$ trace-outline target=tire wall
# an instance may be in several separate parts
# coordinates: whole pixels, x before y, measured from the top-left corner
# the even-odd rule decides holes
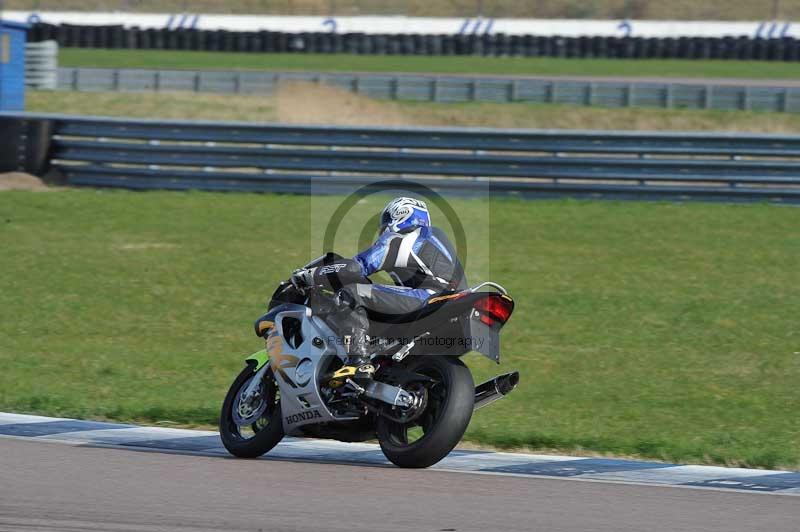
[[[426,55],[447,56],[456,55],[587,58],[692,59],[710,59],[796,61],[800,58],[800,40],[794,38],[708,37],[652,38],[630,37],[571,37],[524,35],[484,34],[449,35],[333,33],[289,33],[265,31],[253,32],[235,32],[224,30],[172,29],[141,29],[137,27],[57,25],[40,23],[32,26],[28,35],[28,42],[55,40],[62,47],[117,49],[138,49],[270,53],[335,53],[389,55]]]

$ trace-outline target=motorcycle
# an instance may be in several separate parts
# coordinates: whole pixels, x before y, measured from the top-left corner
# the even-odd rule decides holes
[[[354,369],[345,365],[350,339],[336,332],[334,292],[318,286],[300,291],[286,280],[273,293],[267,313],[255,321],[255,333],[266,341],[266,348],[247,357],[245,367],[232,384],[224,400],[220,417],[220,435],[225,448],[236,457],[251,458],[262,456],[278,444],[285,435],[357,442],[377,439],[386,458],[399,467],[424,468],[439,462],[459,443],[475,411],[509,394],[519,383],[519,372],[505,373],[474,387],[472,374],[459,358],[473,349],[500,364],[499,333],[513,312],[514,302],[501,285],[487,281],[467,290],[449,292],[431,297],[421,309],[407,314],[371,316],[370,339],[374,377],[360,384],[354,378]],[[333,264],[340,256],[330,252],[305,266],[309,268]]]

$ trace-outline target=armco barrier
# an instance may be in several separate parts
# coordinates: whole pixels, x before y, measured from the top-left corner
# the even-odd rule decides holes
[[[443,35],[338,33],[322,32],[292,33],[264,31],[252,32],[236,32],[223,30],[162,29],[115,26],[93,26],[53,25],[40,23],[33,26],[29,33],[29,41],[56,40],[61,47],[147,49],[276,53],[337,53],[391,55],[464,55],[581,58],[635,58],[724,59],[790,61],[800,60],[800,41],[791,37],[772,38],[732,37],[673,37],[658,38],[595,36],[570,37],[554,36],[492,34],[447,34]]]
[[[800,87],[746,85],[597,81],[516,77],[464,76],[441,76],[406,74],[224,71],[214,71],[78,68],[59,68],[58,73],[59,90],[90,91],[181,91],[254,94],[271,94],[281,82],[306,81],[334,86],[375,98],[444,102],[504,102],[550,103],[610,107],[637,107],[800,112]]]
[[[499,194],[533,197],[556,195],[724,200],[800,201],[800,137],[697,133],[671,133],[433,128],[383,128],[262,125],[235,123],[113,119],[48,115],[0,115],[0,127],[11,132],[13,123],[31,126],[46,124],[52,133],[50,145],[31,152],[47,151],[47,158],[70,184],[145,189],[196,189],[309,193],[312,180],[315,193],[338,193],[363,185],[412,176],[414,182],[441,191],[470,195]],[[27,142],[22,132],[15,142]]]

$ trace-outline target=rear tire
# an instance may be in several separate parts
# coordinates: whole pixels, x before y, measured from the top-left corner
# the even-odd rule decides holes
[[[470,421],[474,404],[474,385],[471,372],[458,358],[440,356],[423,356],[409,362],[407,370],[430,376],[440,382],[429,389],[429,401],[419,423],[424,433],[419,439],[410,443],[407,432],[417,424],[419,420],[405,425],[382,416],[378,417],[376,431],[381,448],[386,458],[399,467],[408,468],[423,468],[428,467],[440,461],[459,443]]]
[[[225,447],[232,455],[242,458],[256,458],[266,453],[279,443],[284,436],[279,396],[277,394],[277,384],[271,369],[267,370],[264,375],[263,383],[266,399],[268,403],[262,415],[252,424],[253,436],[247,437],[242,434],[242,428],[236,425],[233,410],[241,393],[248,382],[254,375],[254,367],[252,363],[242,370],[231,386],[224,400],[220,417],[220,436]]]

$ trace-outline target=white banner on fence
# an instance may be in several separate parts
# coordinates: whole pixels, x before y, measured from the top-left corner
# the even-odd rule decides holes
[[[672,37],[705,37],[744,36],[756,38],[800,37],[800,24],[786,21],[758,21],[742,22],[696,21],[610,20],[477,18],[440,18],[396,16],[352,16],[348,17],[229,15],[201,14],[159,14],[112,12],[5,11],[2,18],[18,22],[43,22],[54,24],[137,26],[143,28],[192,28],[208,30],[253,31],[265,30],[289,32],[318,32],[384,34],[498,34],[523,35]]]

